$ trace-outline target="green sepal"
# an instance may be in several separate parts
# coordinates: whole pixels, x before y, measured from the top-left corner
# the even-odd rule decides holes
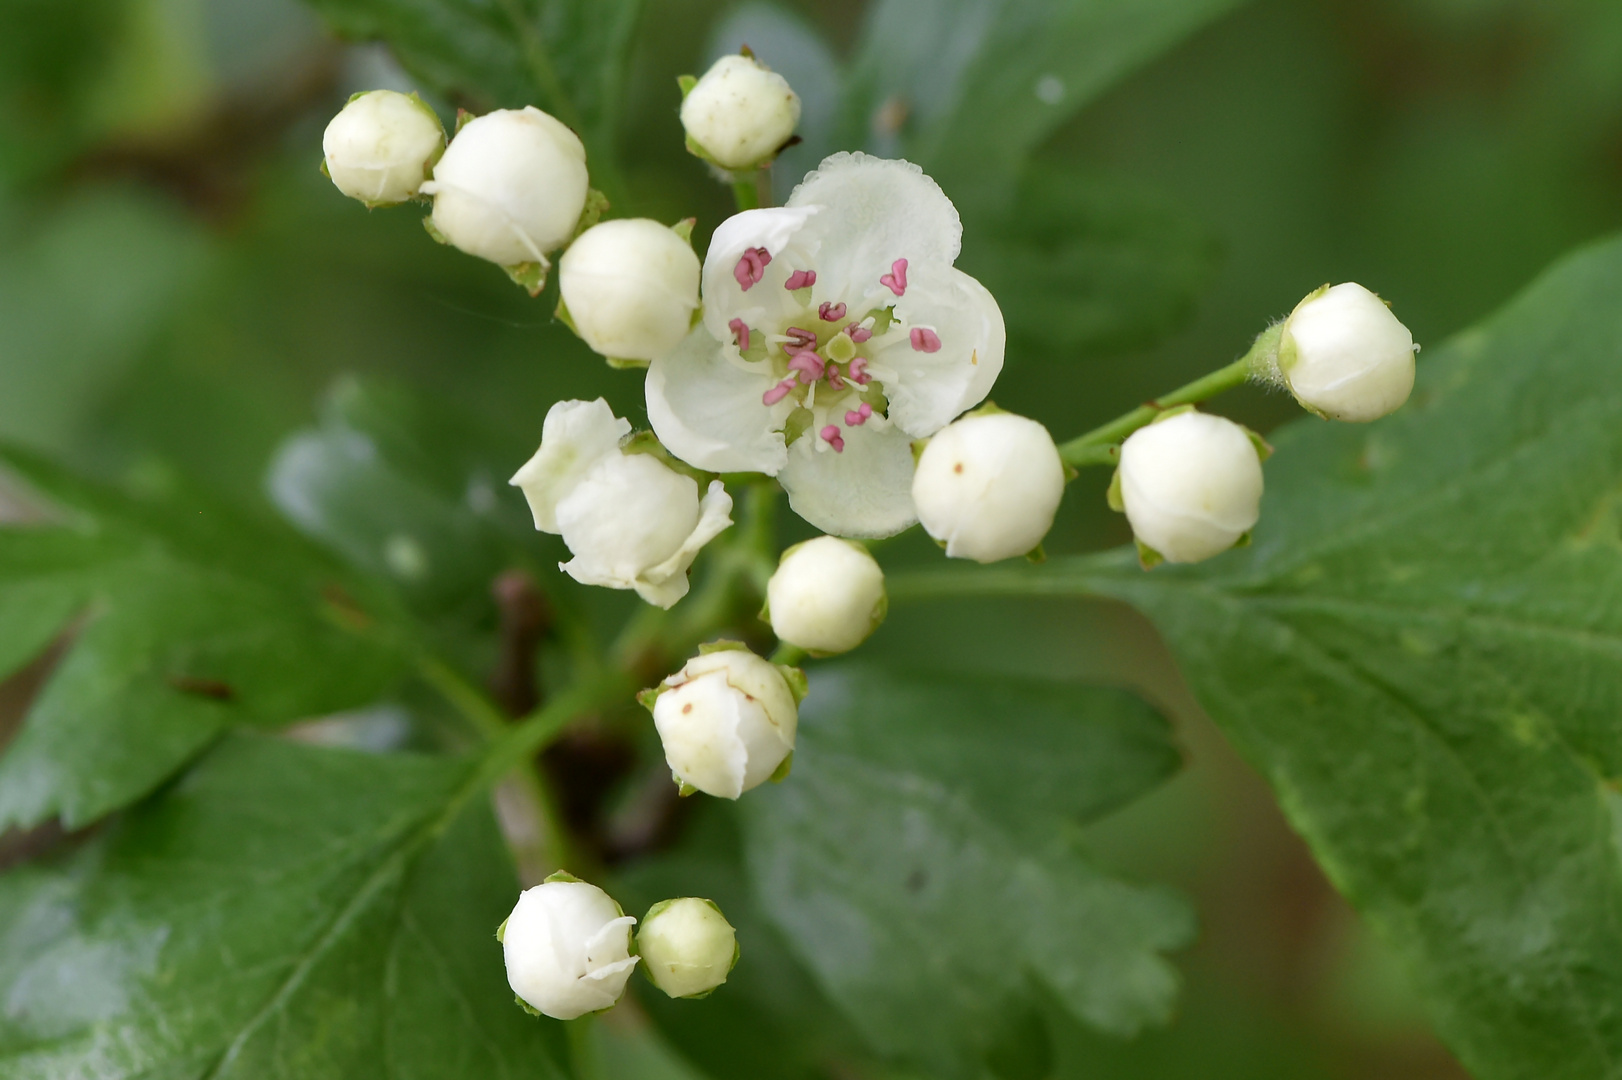
[[[1036,547],[1027,552],[1024,558],[1033,565],[1039,565],[1046,562],[1048,557],[1046,553],[1043,545],[1039,543]]]
[[[966,413],[963,418],[998,415],[1013,415],[1006,410],[998,406],[992,400],[987,400],[978,407]]]
[[[319,170],[324,177],[330,181],[332,178],[324,157],[319,161],[318,166]]]
[[[498,943],[504,943],[504,936],[507,925],[510,920],[510,916],[503,920],[495,932],[495,936]]]
[[[678,786],[678,797],[682,798],[686,798],[698,793],[699,789],[678,777],[673,773],[673,778],[676,782]]]
[[[729,177],[733,175],[733,171],[723,166],[710,155],[689,133],[684,140],[686,149],[688,153],[698,158]]]
[[[365,91],[357,91],[351,94],[346,100],[346,106],[353,103],[360,98],[376,91],[369,90]]]
[[[650,364],[650,360],[613,357],[605,356],[604,359],[608,366],[616,370],[646,370]]]
[[[1164,408],[1149,424],[1150,426],[1180,415],[1197,411],[1197,406],[1193,404],[1182,404]]]
[[[1237,538],[1232,546],[1235,548],[1249,547],[1253,541],[1252,530],[1248,530]]]
[[[532,1006],[520,996],[515,996],[515,1001],[523,1010],[532,1016],[537,1017],[542,1017],[545,1015]]]
[[[712,642],[704,643],[698,646],[699,655],[708,655],[714,653],[732,651],[752,652],[746,644],[735,640],[727,639],[718,639]]]
[[[1240,425],[1256,450],[1259,460],[1264,463],[1272,456],[1274,449],[1260,434],[1249,428]]]
[[[1064,477],[1067,484],[1078,478],[1080,474],[1079,469],[1072,465],[1061,461]]]
[[[791,771],[793,758],[792,750],[783,760],[770,776],[770,781],[774,783],[780,783],[789,776]]]
[[[453,135],[458,134],[468,123],[477,118],[476,114],[462,108],[458,108],[453,131]]]
[[[1139,559],[1140,565],[1144,570],[1151,570],[1165,561],[1163,556],[1154,549],[1145,544],[1140,540],[1135,539],[1134,541]]]
[[[502,268],[512,281],[526,289],[531,297],[538,297],[545,287],[550,269],[550,261],[543,259],[539,261],[529,261]]]
[[[566,304],[560,295],[559,301],[554,311],[554,317],[579,338],[579,331]]]
[[[688,96],[699,81],[698,77],[690,74],[678,75],[676,80],[680,89],[683,101]]]
[[[674,224],[670,227],[675,234],[691,246],[693,231],[696,225],[697,217],[687,217]]]
[[[641,690],[636,695],[636,701],[652,714],[658,697],[666,688],[662,685]]]
[[[911,441],[910,447],[915,469],[918,465],[922,455],[931,440],[927,437]]]
[[[620,443],[620,451],[625,454],[643,454],[653,456],[673,471],[694,479],[702,489],[715,479],[716,475],[696,468],[670,454],[652,431],[639,431],[630,435]],[[618,361],[612,358],[604,358],[612,366],[648,366],[646,361]]]
[[[814,414],[803,406],[799,406],[791,411],[785,423],[784,429],[785,445],[792,445],[808,431],[815,422]]]
[[[434,225],[431,217],[425,217],[422,219],[425,230],[436,243],[449,246],[451,241]]]
[[[803,671],[797,667],[782,664],[776,666],[787,684],[797,706],[802,702],[808,694],[808,681]]]
[[[754,61],[764,68],[767,66],[759,61],[754,51],[746,44],[742,44],[737,54]]]
[[[564,870],[560,870],[556,871],[544,879],[543,883],[563,882],[576,883],[583,883],[582,879]]]
[[[1119,466],[1113,473],[1106,492],[1106,500],[1110,509],[1119,513],[1124,513],[1125,508],[1122,490],[1121,474]]]
[[[602,192],[594,188],[589,187],[581,215],[570,238],[570,244],[584,232],[598,223],[606,211],[611,207],[611,203]]]
[[[874,336],[881,336],[888,331],[889,327],[894,321],[894,309],[892,305],[871,313],[875,321],[871,329]]]

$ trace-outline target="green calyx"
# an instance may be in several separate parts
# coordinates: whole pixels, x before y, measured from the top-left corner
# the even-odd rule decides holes
[[[1165,562],[1164,558],[1159,552],[1145,544],[1140,540],[1134,540],[1141,568],[1147,571]]]
[[[620,451],[625,454],[640,454],[653,456],[671,470],[694,479],[703,488],[715,479],[715,475],[695,468],[670,454],[651,430],[633,433],[620,443]],[[648,363],[640,361],[618,361],[607,359],[611,366],[635,366],[646,367]]]
[[[543,884],[558,882],[583,883],[580,878],[565,871],[560,869],[544,879]]]
[[[547,282],[551,264],[544,258],[538,261],[530,261],[503,267],[510,279],[525,289],[531,297],[537,297],[544,289]]]

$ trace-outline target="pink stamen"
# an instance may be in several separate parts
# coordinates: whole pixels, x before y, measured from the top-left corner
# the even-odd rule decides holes
[[[773,406],[788,395],[795,385],[795,379],[790,377],[767,391],[763,394],[762,401],[767,406]]]
[[[837,452],[843,452],[845,442],[837,425],[829,424],[820,430],[819,435]]]
[[[792,273],[785,283],[785,288],[791,291],[812,286],[816,280],[816,271],[800,270]]]
[[[771,262],[772,257],[765,247],[745,249],[734,269],[734,276],[742,289],[747,291],[762,279],[765,267]]]
[[[855,357],[847,366],[847,374],[850,379],[860,385],[865,385],[872,381],[872,376],[866,373],[866,368],[869,362],[866,357]]]
[[[748,350],[750,343],[750,328],[739,318],[733,318],[728,325],[736,336],[737,344],[740,350]]]
[[[913,349],[921,352],[932,353],[939,351],[942,346],[941,340],[933,330],[927,328],[917,327],[910,330],[910,341]]]
[[[907,285],[907,271],[908,261],[903,258],[894,261],[892,265],[892,273],[881,276],[880,284],[888,288],[898,297],[904,295]]]
[[[786,352],[794,352],[800,349],[814,348],[817,338],[815,332],[795,327],[788,327],[785,333],[792,341],[784,346]]]
[[[851,338],[854,343],[859,344],[864,343],[872,338],[873,334],[872,330],[864,327],[857,323],[853,323],[846,327],[846,332]]]
[[[847,311],[847,305],[843,302],[836,304],[824,301],[819,308],[819,317],[824,321],[835,322],[844,317]]]
[[[845,389],[846,385],[836,365],[829,365],[826,375],[829,384],[832,389],[837,391],[841,391]]]
[[[848,411],[845,415],[845,422],[847,426],[859,426],[865,423],[873,414],[872,406],[864,401],[857,410]]]
[[[803,350],[793,354],[787,366],[789,370],[800,372],[800,382],[808,385],[818,380],[823,376],[825,368],[825,361],[815,353],[809,350]]]

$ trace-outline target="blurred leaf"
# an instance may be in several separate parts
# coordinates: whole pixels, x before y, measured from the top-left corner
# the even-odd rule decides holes
[[[625,57],[641,7],[641,0],[307,0],[337,32],[350,38],[386,40],[405,67],[431,88],[480,111],[537,105],[580,130],[590,148],[610,147],[625,76]]]
[[[1147,344],[1181,326],[1193,312],[1195,301],[1215,277],[1220,249],[1211,230],[1191,214],[1124,181],[1111,181],[1035,164],[1022,177],[1013,212],[998,227],[979,230],[967,236],[963,267],[980,278],[997,296],[1012,335],[1030,342],[1029,353],[1070,360],[1083,352],[1116,351]]]
[[[753,796],[745,811],[748,864],[760,905],[834,1001],[878,1052],[927,1064],[945,1076],[973,1076],[1032,1007],[1033,980],[1089,1024],[1123,1035],[1169,1018],[1178,977],[1158,952],[1187,944],[1193,923],[1183,900],[1163,890],[1129,885],[1098,872],[1078,849],[1073,826],[1101,816],[1165,780],[1180,764],[1167,725],[1145,705],[1119,691],[954,677],[899,679],[851,667],[819,670],[803,712],[791,782]]]
[[[1622,736],[1622,391],[1614,375],[1622,339],[1622,241],[1609,241],[1560,263],[1499,315],[1426,357],[1412,404],[1372,427],[1300,420],[1277,434],[1256,544],[1199,567],[1139,572],[1126,556],[1056,561],[1039,571],[980,573],[980,587],[1052,594],[1102,593],[1128,600],[1149,614],[1170,643],[1202,704],[1273,784],[1287,813],[1334,881],[1405,958],[1442,1034],[1473,1074],[1486,1080],[1565,1080],[1622,1075]]]
[[[235,518],[212,504],[180,497],[143,503],[76,479],[21,451],[8,451],[0,459],[51,503],[59,522],[0,528],[0,668],[11,672],[69,629],[73,643],[29,711],[23,728],[0,762],[0,825],[29,825],[58,814],[69,828],[78,827],[147,793],[232,724],[276,724],[368,702],[397,675],[402,659],[398,643],[341,577],[299,539],[266,523]]]
[[[1111,83],[1182,40],[1198,27],[1237,6],[1243,0],[875,0],[852,66],[843,122],[843,142],[887,156],[903,155],[923,166],[954,199],[972,209],[1007,207],[1019,168],[1046,137]]]
[[[510,909],[518,888],[490,813],[468,784],[466,764],[427,757],[380,756],[299,746],[260,736],[231,737],[170,790],[116,822],[87,846],[54,863],[20,868],[0,879],[0,984],[8,988],[0,1018],[0,1076],[81,1078],[190,1077],[314,1080],[559,1077],[561,1025],[528,1017],[511,1000],[493,930]]]
[[[395,581],[406,595],[428,610],[487,608],[490,584],[497,573],[525,557],[523,544],[533,546],[534,530],[521,501],[505,483],[531,450],[505,444],[439,401],[432,406],[400,389],[345,378],[327,397],[320,429],[291,435],[272,461],[267,483],[274,502],[300,530],[335,549],[358,567]]]

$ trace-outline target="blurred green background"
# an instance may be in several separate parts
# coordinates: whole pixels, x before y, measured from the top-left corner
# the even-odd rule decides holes
[[[316,170],[322,126],[352,90],[412,85],[381,47],[338,44],[296,0],[5,0],[0,18],[0,435],[119,482],[162,487],[186,479],[268,517],[265,471],[279,442],[315,420],[322,396],[345,374],[373,375],[415,390],[466,416],[515,467],[538,440],[541,417],[554,399],[602,394],[642,421],[639,379],[606,368],[495,269],[428,242],[411,208],[371,213],[338,195]],[[1008,314],[1012,342],[996,401],[1071,435],[1240,354],[1257,331],[1323,281],[1358,280],[1387,297],[1421,343],[1435,343],[1491,311],[1559,252],[1622,225],[1622,5],[1612,0],[1259,0],[1241,7],[1111,88],[1045,144],[1020,189],[1020,228],[966,236],[962,266],[990,282]],[[896,613],[870,647],[875,655],[931,666],[1055,674],[1137,686],[1174,716],[1190,760],[1185,773],[1089,836],[1105,861],[1134,877],[1175,883],[1196,899],[1201,942],[1179,958],[1188,982],[1178,1023],[1128,1045],[1087,1033],[1052,1010],[1057,1075],[1081,1078],[1443,1078],[1463,1075],[1434,1039],[1395,966],[1330,889],[1260,783],[1201,716],[1145,623],[1121,609],[978,603],[915,606]],[[621,149],[626,176],[614,213],[699,218],[701,237],[730,211],[730,195],[681,150],[675,75],[700,68],[759,14],[731,4],[651,2],[638,29]],[[1123,525],[1103,508],[1103,474],[1075,484],[1048,549],[1082,551],[1125,541]],[[622,1009],[607,1027],[609,1065],[685,1075],[676,1055]],[[851,46],[863,5],[845,1],[787,6],[838,50]],[[1245,390],[1221,408],[1263,431],[1299,413],[1287,399]],[[886,548],[895,563],[933,553],[913,534]],[[753,43],[794,80],[794,61]]]

